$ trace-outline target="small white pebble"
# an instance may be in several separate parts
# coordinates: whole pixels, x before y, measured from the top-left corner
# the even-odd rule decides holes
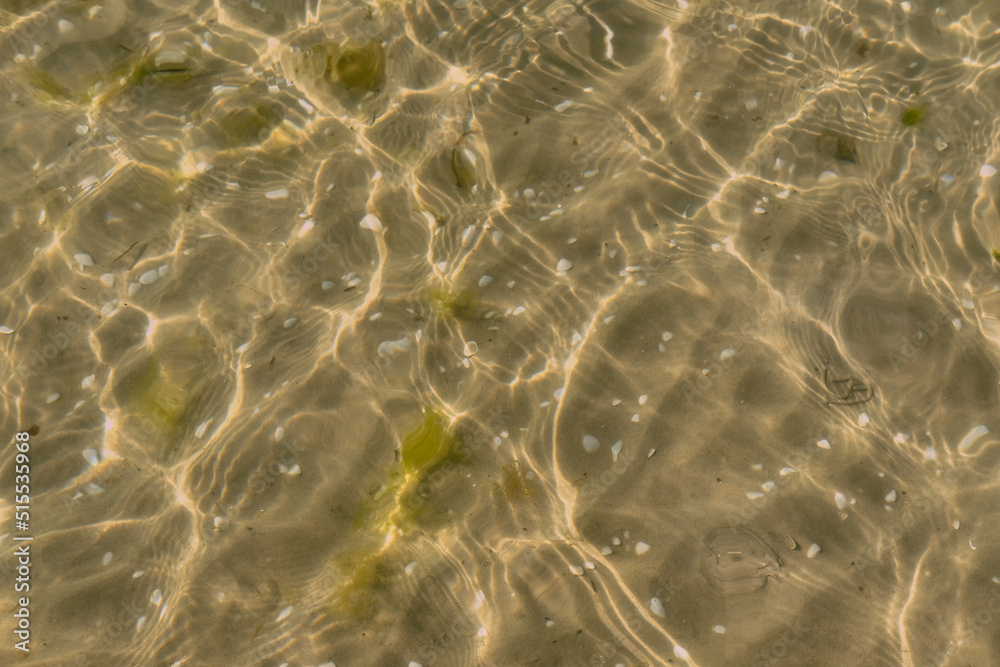
[[[718,634],[724,634],[725,632],[725,627],[721,625],[717,625],[713,627],[713,631]]]
[[[111,287],[114,283],[115,278],[113,274],[105,273],[100,277],[100,281],[107,287]]]
[[[274,435],[274,439],[276,443],[282,441],[285,435],[285,429],[279,425],[275,430]]]
[[[896,490],[892,490],[885,496],[885,500],[888,502],[895,502],[897,498]]]
[[[281,611],[276,619],[276,621],[280,622],[286,618],[290,615],[292,610],[292,606],[288,606]]]
[[[102,564],[105,566],[109,564],[112,561],[113,557],[113,553],[109,551],[105,553],[102,559]]]
[[[560,113],[568,109],[574,103],[570,100],[565,100],[554,107],[555,110]]]
[[[572,574],[579,576],[583,576],[584,570],[582,567],[574,565],[570,565],[569,568]]]
[[[641,541],[636,543],[635,550],[637,555],[642,555],[648,552],[651,547],[646,543]]]
[[[735,353],[734,349],[727,348],[721,352],[720,357],[721,360],[726,360],[732,357]]]
[[[584,567],[587,569],[593,570],[597,567],[596,566],[593,562],[589,561],[584,562]]]
[[[955,520],[953,523],[953,526],[955,530],[958,530],[960,528],[960,524],[961,525],[959,520]]]
[[[834,500],[838,508],[842,510],[846,508],[848,504],[845,497],[842,493],[838,492],[834,494]]]
[[[870,423],[870,419],[867,413],[862,412],[859,416],[858,420],[859,426],[864,427]]]
[[[82,454],[89,464],[93,466],[99,464],[99,458],[96,450],[92,448],[87,448],[83,450]]]
[[[762,207],[758,206],[756,206],[753,210],[755,214],[761,215],[766,213],[766,209]]]
[[[269,191],[264,195],[269,199],[283,199],[289,197],[289,192],[287,188],[280,188],[278,189]]]
[[[467,341],[464,346],[464,354],[469,357],[475,355],[478,351],[478,345],[476,341]]]
[[[610,546],[606,546],[601,549],[601,554],[607,556],[612,555],[613,551],[611,547]]]
[[[821,448],[827,449],[831,448],[830,444],[827,439],[822,439],[817,442],[817,446]]]
[[[648,399],[648,395],[641,395],[638,400],[639,405],[645,405]]]
[[[784,476],[793,472],[795,472],[795,468],[787,467],[787,466],[782,468],[779,472],[780,476]]]
[[[616,536],[616,537],[613,538],[612,543],[615,546],[619,546],[623,543],[622,542],[620,538]]]
[[[152,593],[150,597],[150,602],[155,605],[159,605],[161,602],[163,597],[160,589],[155,589]]]
[[[74,258],[80,265],[85,266],[93,266],[94,262],[92,257],[86,253],[75,253]]]
[[[612,400],[612,406],[616,406],[620,404],[621,404],[622,400],[618,398],[616,398]]]
[[[55,401],[59,400],[59,399],[61,395],[58,393],[52,393],[47,397],[46,402],[48,404],[54,403]]]
[[[623,441],[619,440],[611,446],[611,450],[612,454],[613,462],[617,462],[619,453],[620,453],[623,445]]]
[[[583,436],[583,444],[585,451],[590,452],[594,452],[599,448],[600,444],[598,439],[592,435],[588,434]]]
[[[372,214],[367,214],[362,220],[360,224],[362,228],[370,229],[376,232],[382,231],[383,226],[379,218]]]
[[[674,652],[677,657],[684,660],[688,660],[689,654],[685,649],[678,645],[674,645]]]
[[[821,549],[819,545],[814,542],[808,549],[806,553],[807,558],[814,558],[820,553]]]
[[[156,282],[160,276],[158,271],[155,269],[150,269],[142,274],[139,278],[139,283],[144,285],[148,285],[152,284]]]
[[[572,268],[573,264],[570,260],[563,258],[558,261],[557,266],[557,272],[564,273]]]
[[[488,275],[483,275],[480,279],[478,283],[479,287],[483,287],[487,286],[493,282],[493,278]]]
[[[991,177],[997,173],[997,169],[991,165],[984,165],[979,172],[982,177]]]
[[[650,609],[653,613],[662,618],[666,618],[665,608],[661,600],[656,597],[652,597],[650,604]]]
[[[673,333],[669,331],[664,331],[661,336],[662,340],[662,341],[666,342],[670,340],[674,337]]]
[[[285,329],[291,328],[293,326],[298,322],[298,317],[292,317],[285,320],[283,325]]]
[[[158,268],[158,272],[161,278],[165,276],[169,273],[170,269],[169,265],[162,265]]]
[[[95,375],[91,374],[83,379],[81,385],[84,388],[88,388],[94,383],[95,379]]]
[[[13,333],[13,329],[5,325],[1,326],[0,327],[0,334],[9,334]]]

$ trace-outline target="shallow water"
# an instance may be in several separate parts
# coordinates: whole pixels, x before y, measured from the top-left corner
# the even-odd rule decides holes
[[[30,527],[17,528],[12,484],[0,499],[3,599],[17,609],[17,550],[30,540],[30,654],[15,648],[15,616],[4,615],[2,663],[42,665],[855,665],[956,666],[1000,663],[1000,541],[997,537],[1000,355],[1000,214],[996,203],[999,9],[988,3],[676,2],[664,0],[557,2],[140,2],[64,3],[21,0],[0,11],[2,174],[0,181],[0,333],[7,471],[16,461],[15,432],[30,433]]]

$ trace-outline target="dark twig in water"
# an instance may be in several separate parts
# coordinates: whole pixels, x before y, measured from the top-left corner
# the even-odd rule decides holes
[[[848,405],[854,405],[868,402],[873,399],[874,393],[870,385],[853,377],[834,379],[829,378],[830,372],[828,363],[824,361],[824,384],[827,390],[835,396],[835,400],[826,400],[827,404]]]

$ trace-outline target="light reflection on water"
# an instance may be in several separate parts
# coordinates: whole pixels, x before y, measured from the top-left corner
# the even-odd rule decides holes
[[[8,432],[32,430],[32,664],[613,665],[959,665],[997,662],[993,626],[1000,581],[990,520],[998,457],[997,234],[993,52],[984,45],[1000,18],[989,4],[671,3],[464,2],[131,4],[110,0],[98,6],[19,2],[0,14],[4,123],[0,335]],[[15,544],[8,532],[2,576],[13,586]]]

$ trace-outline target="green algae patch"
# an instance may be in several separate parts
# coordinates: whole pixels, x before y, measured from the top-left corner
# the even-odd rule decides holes
[[[991,254],[995,261],[1000,262],[1000,250],[994,249],[992,249]]]
[[[325,76],[330,83],[340,82],[348,91],[362,93],[375,92],[381,89],[384,82],[385,60],[384,49],[380,41],[373,39],[361,46],[329,44],[325,48],[328,55]]]
[[[390,577],[399,568],[389,568],[387,564],[392,556],[391,548],[394,542],[405,537],[425,503],[421,490],[425,488],[428,477],[453,456],[457,439],[450,431],[444,417],[428,406],[421,421],[403,437],[396,462],[390,470],[385,483],[362,508],[354,522],[355,542],[348,553],[334,559],[333,566],[338,579],[331,600],[331,609],[340,615],[358,619],[370,617],[373,595],[387,590]]]
[[[904,110],[901,116],[901,121],[904,126],[911,127],[921,124],[924,120],[926,115],[926,106],[918,106],[916,107],[911,107]]]
[[[442,315],[448,318],[463,320],[472,320],[479,319],[482,308],[479,299],[472,293],[468,291],[455,292],[431,288],[428,292],[428,298]]]
[[[445,428],[443,418],[429,408],[425,410],[425,417],[422,423],[404,438],[401,448],[401,462],[405,471],[411,474],[423,474],[446,459],[451,454],[455,439]]]
[[[383,592],[388,588],[388,582],[393,573],[388,566],[386,556],[380,550],[357,559],[345,558],[336,564],[340,571],[351,572],[350,578],[345,579],[333,599],[331,606],[341,617],[346,617],[358,621],[371,619],[374,611],[373,602],[376,594]]]
[[[152,421],[161,432],[172,434],[177,432],[187,407],[187,398],[183,388],[170,381],[160,360],[155,356],[151,356],[126,377],[118,388],[120,393],[127,397],[123,403],[141,417]]]
[[[443,417],[431,408],[425,408],[423,421],[403,437],[397,462],[387,475],[386,481],[365,506],[354,523],[356,529],[366,533],[388,534],[398,530],[404,531],[412,526],[419,510],[423,507],[424,502],[417,489],[429,474],[441,464],[452,457],[457,440],[447,428]]]
[[[25,77],[36,89],[44,93],[54,100],[66,100],[71,98],[72,96],[69,90],[56,82],[48,72],[40,69],[34,69],[26,72]]]

